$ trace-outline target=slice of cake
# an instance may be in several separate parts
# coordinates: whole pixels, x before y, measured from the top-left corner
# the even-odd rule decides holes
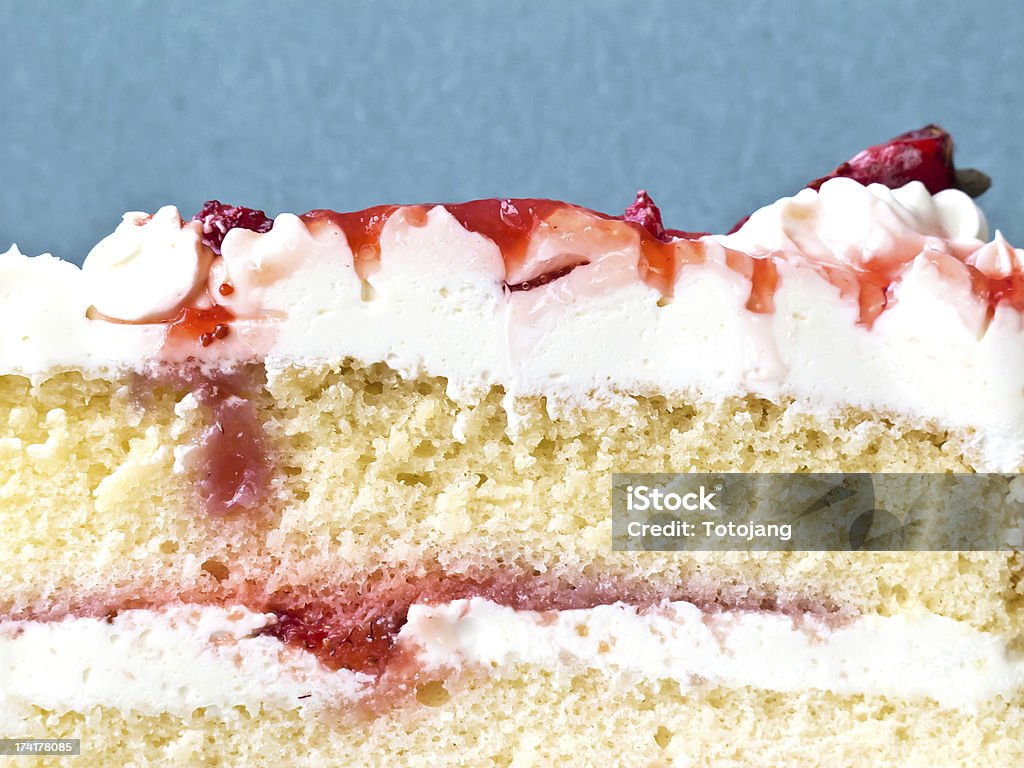
[[[84,765],[231,765],[1018,766],[1024,763],[1024,561],[1019,552],[633,552],[612,550],[610,486],[615,472],[1018,472],[1024,464],[1024,253],[995,235],[964,188],[978,181],[954,170],[949,135],[932,126],[863,152],[818,183],[756,212],[729,236],[668,231],[645,193],[620,218],[549,200],[496,200],[277,216],[211,202],[190,222],[169,206],[152,215],[132,213],[77,266],[46,256],[0,255],[0,738],[80,738]]]

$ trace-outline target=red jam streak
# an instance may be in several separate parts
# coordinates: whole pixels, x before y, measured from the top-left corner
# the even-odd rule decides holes
[[[640,226],[640,258],[638,267],[641,278],[649,285],[658,289],[665,296],[671,296],[678,270],[685,264],[702,263],[704,259],[701,251],[689,242],[709,234],[704,232],[688,232],[664,228],[660,210],[645,190],[639,190],[634,202],[625,211],[623,220]]]
[[[266,441],[262,423],[252,402],[239,396],[217,394],[206,398],[212,412],[211,424],[204,433],[199,460],[199,489],[207,514],[214,517],[221,517],[239,513],[259,513],[267,496],[270,478],[270,466],[267,458]]]
[[[968,266],[975,295],[987,298],[987,312],[985,322],[986,329],[993,318],[996,306],[1004,302],[1010,306],[1016,311],[1024,313],[1024,275],[1015,274],[1002,278],[992,278],[982,273],[972,266]]]
[[[678,260],[674,257],[675,247],[672,241],[681,238],[695,239],[703,234],[664,229],[660,212],[644,191],[623,218],[617,218],[559,201],[533,198],[509,199],[485,199],[456,204],[441,204],[467,231],[486,237],[498,246],[508,273],[514,273],[524,265],[532,238],[540,227],[561,212],[577,212],[588,219],[587,224],[614,237],[622,237],[630,228],[640,236],[640,270],[643,280],[670,296]],[[356,270],[362,280],[367,278],[380,257],[379,238],[386,222],[396,211],[401,210],[409,223],[416,227],[425,224],[430,205],[412,206],[380,206],[354,213],[343,213],[327,210],[315,210],[301,216],[305,222],[329,221],[344,233],[354,256]],[[564,267],[508,286],[512,291],[526,291],[542,286],[568,274],[573,269]],[[575,267],[587,263],[584,258]]]
[[[727,605],[713,597],[695,597],[680,589],[655,589],[644,583],[631,583],[615,580],[574,579],[568,582],[512,574],[497,570],[475,578],[434,573],[428,576],[405,580],[399,573],[389,582],[376,587],[364,585],[355,599],[345,600],[342,590],[336,600],[304,595],[298,590],[284,589],[251,608],[276,614],[277,622],[260,630],[260,634],[272,636],[287,644],[314,653],[327,668],[343,668],[381,676],[392,668],[400,651],[395,640],[407,620],[411,605],[441,605],[457,600],[479,597],[516,610],[549,611],[584,609],[621,602],[644,610],[664,600],[688,600],[710,612],[739,606]],[[837,610],[834,605],[808,600],[782,605],[772,598],[751,596],[742,606],[744,610],[760,610],[826,617]]]
[[[230,322],[236,318],[226,307],[215,303],[209,296],[211,306],[198,306],[194,303],[181,309],[176,317],[168,322],[165,346],[172,350],[177,349],[193,350],[196,346],[207,347],[228,337],[231,333]],[[273,221],[263,211],[239,206],[226,205],[216,200],[209,200],[192,219],[202,225],[201,242],[217,256],[221,255],[221,248],[225,235],[233,229],[239,228],[264,233],[272,229]],[[231,283],[222,283],[216,291],[222,296],[229,296],[235,291]]]
[[[202,208],[192,219],[202,224],[202,242],[217,255],[221,255],[221,247],[225,236],[230,229],[240,228],[262,233],[269,231],[273,225],[273,219],[267,217],[263,211],[245,207],[225,205],[216,200],[206,201]]]
[[[499,246],[509,271],[524,262],[530,242],[539,227],[568,212],[585,217],[585,226],[605,233],[612,242],[620,242],[627,226],[638,234],[640,251],[638,270],[640,278],[669,298],[679,270],[686,265],[704,263],[706,256],[702,234],[665,229],[658,208],[643,190],[621,219],[556,201],[527,199],[487,200],[444,206],[467,230],[489,238]],[[870,327],[889,304],[890,289],[908,263],[903,259],[879,259],[868,271],[831,265],[820,267],[824,277],[855,297],[859,306],[859,324]],[[415,226],[425,224],[428,206],[385,206],[345,215],[329,211],[315,211],[305,215],[308,221],[329,220],[339,227],[358,251],[357,268],[364,277],[380,255],[379,236],[387,219],[399,210]],[[751,291],[745,307],[756,314],[772,314],[779,276],[773,256],[753,256],[729,250],[725,264],[751,281]],[[969,266],[978,296],[988,300],[993,308],[999,301],[1011,301],[1015,307],[1024,304],[1024,291],[1019,281],[996,285]],[[589,262],[585,259],[507,286],[511,292],[529,291],[556,281]]]
[[[276,615],[278,621],[260,630],[259,634],[272,636],[284,643],[313,653],[325,666],[333,670],[346,669],[382,676],[395,657],[397,635],[406,622],[410,606],[414,603],[438,604],[461,598],[482,597],[519,608],[527,608],[526,604],[496,593],[493,587],[486,585],[471,586],[458,581],[427,584],[418,596],[408,590],[381,601],[379,605],[335,604],[321,600],[297,601],[287,594],[272,598],[264,609]],[[528,607],[548,609],[554,607],[535,601]]]
[[[624,221],[637,225],[640,237],[640,258],[638,267],[641,278],[647,283],[659,289],[663,296],[671,296],[678,264],[672,239],[663,226],[661,212],[645,190],[639,190],[635,200],[626,210],[623,217]]]
[[[826,175],[809,183],[808,188],[819,189],[826,180],[839,177],[850,178],[862,184],[880,183],[890,188],[897,188],[918,180],[933,194],[952,188],[962,189],[973,196],[980,194],[988,187],[988,177],[973,171],[958,171],[955,166],[953,140],[949,133],[935,125],[927,125],[861,151]],[[828,266],[820,268],[823,275],[842,290],[849,290],[851,283],[855,283],[859,312],[858,323],[869,329],[889,304],[891,288],[908,264],[905,260],[877,260],[870,269],[860,270]],[[1024,303],[1024,295],[1019,280],[1011,279],[1011,284],[997,285],[969,265],[965,265],[970,272],[976,296],[988,302],[988,313],[991,318],[997,304],[1006,300],[1019,310]],[[758,260],[751,272],[752,290],[747,308],[754,312],[771,312],[778,279],[776,269],[766,261]],[[747,215],[730,230],[731,235],[749,220]]]
[[[443,605],[459,599],[481,598],[516,610],[546,612],[582,609],[619,603],[647,611],[666,601],[687,601],[709,614],[732,610],[782,614],[798,621],[808,617],[832,627],[841,626],[850,614],[829,599],[812,595],[783,597],[755,589],[731,592],[685,586],[655,586],[643,581],[584,576],[549,578],[503,567],[486,568],[471,575],[446,573],[437,566],[425,565],[426,571],[395,569],[340,581],[334,589],[325,581],[315,586],[297,583],[266,590],[267,573],[252,573],[217,562],[203,568],[210,574],[209,585],[184,591],[171,586],[77,597],[69,604],[45,613],[25,611],[1,618],[25,620],[58,620],[66,615],[115,618],[120,612],[132,609],[159,609],[167,604],[242,605],[255,612],[272,614],[277,618],[254,634],[273,637],[293,648],[311,653],[327,668],[356,670],[382,678],[400,678],[411,671],[397,641],[412,605]],[[271,576],[280,583],[281,573]]]
[[[266,507],[274,464],[262,421],[251,395],[262,386],[262,371],[252,366],[231,371],[221,370],[214,372],[204,371],[192,361],[181,365],[169,366],[152,374],[152,382],[190,391],[205,412],[206,424],[195,445],[196,452],[189,457],[189,471],[195,473],[200,504],[207,516],[214,518],[260,513]]]
[[[565,203],[544,199],[486,199],[458,204],[451,204],[443,206],[466,230],[486,237],[496,244],[500,250],[508,272],[513,272],[524,264],[531,237],[538,225],[556,212],[572,207]]]
[[[183,307],[175,318],[170,321],[167,327],[166,345],[190,345],[198,343],[201,347],[206,347],[227,337],[230,333],[230,323],[235,316],[224,306],[215,304],[206,308],[190,306]]]
[[[389,218],[400,207],[393,205],[382,205],[355,212],[342,213],[324,209],[313,210],[301,216],[302,220],[308,224],[319,221],[328,221],[336,226],[344,233],[353,256],[355,270],[361,280],[366,280],[375,270],[380,258],[380,237],[384,226]]]

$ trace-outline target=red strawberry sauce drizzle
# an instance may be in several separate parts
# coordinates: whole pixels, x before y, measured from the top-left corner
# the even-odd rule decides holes
[[[395,205],[380,205],[360,211],[344,213],[323,209],[314,210],[302,215],[302,219],[308,224],[320,221],[327,221],[335,225],[344,233],[353,257],[355,270],[360,279],[366,280],[375,270],[380,258],[380,237],[384,226],[389,218],[400,207]]]
[[[524,264],[531,239],[539,226],[561,212],[576,211],[589,218],[588,225],[621,236],[627,227],[639,234],[641,255],[639,269],[644,280],[669,296],[678,263],[672,239],[695,238],[701,235],[663,229],[659,210],[642,191],[637,200],[644,198],[645,215],[638,215],[635,202],[624,217],[614,217],[559,201],[534,198],[502,199],[483,199],[462,203],[441,205],[468,231],[486,237],[498,246],[508,273],[515,273]],[[342,213],[326,210],[315,210],[303,215],[305,222],[329,221],[344,233],[354,256],[357,273],[365,280],[380,257],[379,238],[388,219],[400,209],[410,224],[420,226],[426,223],[426,214],[431,205],[412,206],[379,206],[358,212]],[[564,267],[507,286],[513,291],[528,291],[559,279],[587,261],[582,259],[573,267]],[[648,226],[656,226],[656,231],[649,230]]]
[[[705,234],[665,229],[660,211],[643,189],[620,218],[554,200],[531,198],[478,200],[465,203],[442,205],[466,230],[488,238],[499,247],[509,275],[523,267],[531,239],[539,228],[563,212],[576,212],[587,218],[584,227],[604,231],[617,243],[628,227],[639,237],[638,273],[643,281],[669,298],[679,271],[684,265],[704,262],[704,247],[699,239]],[[896,188],[912,181],[920,181],[933,193],[958,186],[958,176],[953,161],[953,143],[949,133],[932,124],[866,149],[807,186],[816,189],[829,178],[848,177],[864,184],[879,183]],[[307,224],[325,220],[337,226],[345,235],[353,254],[356,271],[364,281],[375,270],[380,258],[380,236],[388,219],[400,210],[412,226],[424,225],[429,206],[382,205],[356,212],[344,213],[321,209],[302,215]],[[888,304],[891,285],[898,279],[905,265],[877,261],[868,268],[821,268],[821,274],[842,289],[848,289],[852,277],[858,284],[859,323],[869,328]],[[726,264],[752,281],[746,308],[753,313],[772,313],[779,276],[772,254],[730,255]],[[261,211],[209,201],[195,218],[204,224],[204,241],[217,254],[226,232],[235,226],[265,232],[273,222]],[[1009,301],[1015,308],[1024,305],[1024,293],[1019,280],[991,281],[968,265],[977,296],[989,302],[990,315],[999,301]],[[507,286],[511,292],[530,291],[559,279],[590,261],[583,257],[576,264],[559,266]],[[203,327],[198,337],[206,343],[216,339],[216,324],[189,315],[174,320],[180,336],[189,328]]]
[[[228,337],[231,332],[230,323],[236,318],[228,308],[216,302],[216,298],[207,291],[182,308],[176,316],[168,322],[164,346],[171,352],[191,351],[197,347],[207,347]],[[215,199],[206,202],[192,220],[202,225],[201,244],[219,257],[224,239],[229,230],[239,228],[261,233],[269,232],[274,221],[261,210],[223,204]],[[229,283],[222,283],[217,290],[218,295],[226,297],[234,293],[234,287]]]
[[[828,174],[809,183],[806,187],[817,190],[829,179],[840,177],[850,178],[864,185],[879,183],[891,188],[897,188],[918,180],[933,194],[953,188],[969,190],[974,185],[973,195],[981,194],[988,185],[987,178],[975,172],[958,173],[954,163],[954,147],[951,135],[937,125],[927,125],[861,151]],[[891,289],[910,262],[878,259],[865,269],[825,267],[819,269],[824,277],[842,290],[849,285],[851,279],[856,281],[860,325],[870,328],[889,304]],[[970,265],[964,264],[970,276],[975,295],[987,304],[990,319],[997,305],[1004,300],[1020,312],[1024,308],[1024,285],[1018,276],[1001,280],[989,278]],[[753,270],[751,298],[747,306],[751,311],[772,311],[772,299],[778,280],[775,269],[762,266]],[[730,230],[730,234],[740,229],[749,220],[747,215]],[[961,186],[961,179],[970,179],[966,186]],[[978,176],[983,179],[979,187]]]

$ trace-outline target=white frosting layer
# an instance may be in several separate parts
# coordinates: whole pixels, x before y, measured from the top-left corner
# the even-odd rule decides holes
[[[569,212],[561,229],[545,226],[535,234],[524,263],[509,277],[500,251],[488,238],[468,231],[441,205],[428,210],[425,224],[397,211],[380,233],[381,263],[361,279],[343,232],[325,220],[311,229],[298,217],[282,214],[267,234],[232,229],[206,273],[195,251],[196,225],[175,223],[174,209],[163,209],[144,227],[128,221],[90,255],[83,275],[74,267],[45,256],[29,260],[13,250],[0,258],[0,372],[39,375],[72,367],[98,372],[182,357],[164,344],[164,324],[115,322],[86,318],[89,307],[124,321],[169,316],[202,281],[204,300],[225,304],[237,317],[227,340],[185,351],[213,363],[241,359],[264,359],[271,374],[285,364],[355,359],[387,363],[403,373],[444,376],[455,398],[495,385],[514,395],[544,395],[552,407],[611,400],[627,394],[682,394],[713,399],[743,393],[794,398],[806,409],[827,412],[842,405],[882,411],[961,432],[976,445],[979,469],[1012,471],[1024,466],[1024,328],[1021,313],[1004,301],[994,311],[973,292],[968,264],[993,279],[1022,273],[1024,254],[998,237],[987,245],[985,216],[958,190],[931,195],[917,182],[896,191],[837,178],[761,209],[736,234],[702,238],[703,263],[685,263],[678,272],[670,299],[638,277],[639,235],[626,227],[602,239],[599,219]],[[886,308],[870,328],[859,320],[857,273],[871,267],[897,270]],[[751,279],[733,261],[738,256],[772,257],[780,275],[772,313],[750,312]],[[507,292],[505,283],[536,277],[547,266],[589,261],[561,278],[529,291]]]
[[[863,617],[835,631],[806,617],[799,622],[779,614],[748,612],[705,614],[690,603],[679,602],[644,611],[622,604],[546,613],[519,611],[476,598],[438,606],[414,605],[398,638],[399,647],[412,651],[426,672],[469,671],[504,677],[523,665],[569,676],[590,668],[608,674],[609,684],[630,688],[638,681],[675,681],[685,690],[696,686],[752,687],[788,693],[814,689],[846,694],[934,700],[946,708],[970,709],[991,698],[1016,691],[1024,684],[1024,660],[1009,658],[1004,639],[934,614]],[[362,699],[372,690],[373,680],[367,675],[322,667],[313,655],[253,633],[274,619],[242,608],[185,606],[160,611],[131,610],[112,619],[72,618],[57,622],[7,622],[0,625],[0,726],[10,727],[26,706],[82,711],[97,705],[152,714],[166,712],[186,716],[197,708],[265,707],[316,710]]]

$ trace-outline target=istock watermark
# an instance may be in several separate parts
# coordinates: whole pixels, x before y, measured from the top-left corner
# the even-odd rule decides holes
[[[1024,545],[1024,476],[1015,474],[867,473],[747,473],[622,474],[612,476],[613,544],[614,550],[685,551],[1015,551]]]

